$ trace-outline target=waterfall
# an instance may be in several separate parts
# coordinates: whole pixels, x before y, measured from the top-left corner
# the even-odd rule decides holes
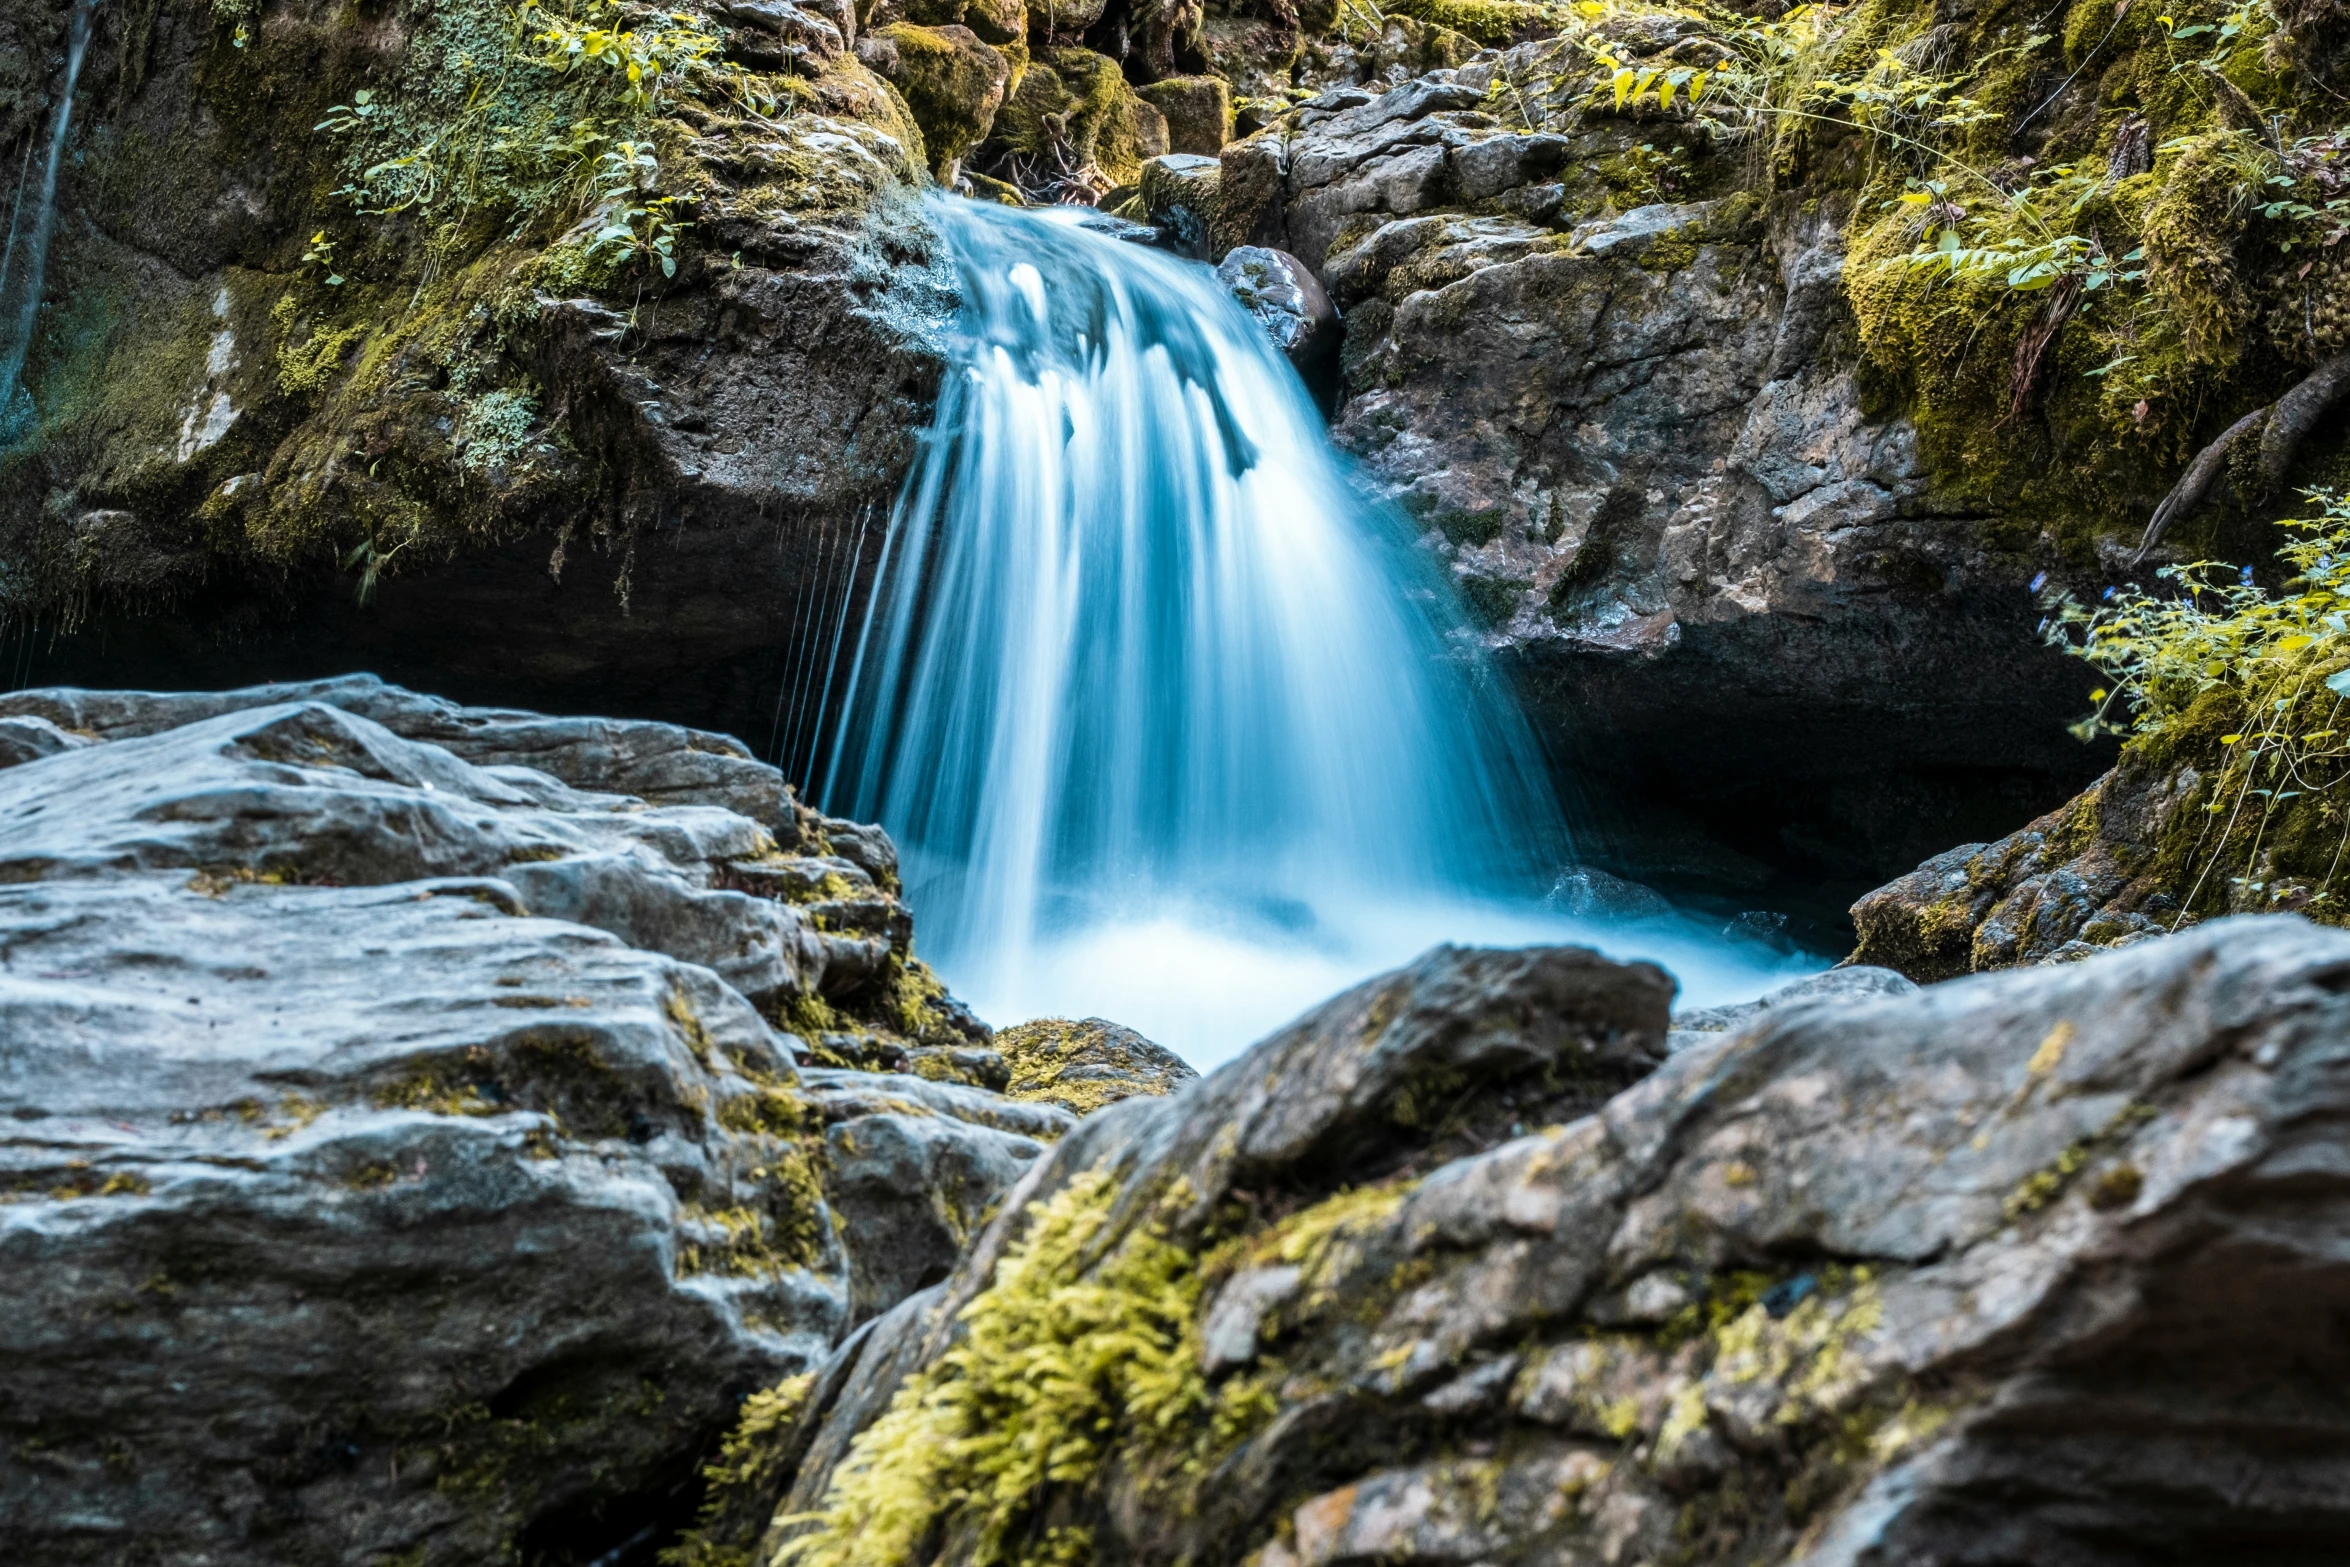
[[[32,427],[35,416],[21,382],[37,319],[50,243],[54,229],[57,187],[69,140],[74,96],[93,30],[95,0],[77,0],[69,24],[66,66],[31,226],[21,235],[25,191],[21,172],[4,247],[0,247],[0,448],[13,443]]]
[[[898,839],[927,957],[991,1020],[1101,1012],[1210,1063],[1330,991],[1442,940],[1523,941],[1581,935],[1538,901],[1568,852],[1568,833],[1525,725],[1461,619],[1448,586],[1397,516],[1356,496],[1300,382],[1205,268],[1079,228],[1075,216],[934,197],[930,212],[958,267],[964,296],[937,415],[883,540],[816,790],[829,810],[882,821]]]

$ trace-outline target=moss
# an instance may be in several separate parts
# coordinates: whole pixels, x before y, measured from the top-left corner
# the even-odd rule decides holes
[[[751,1394],[744,1402],[737,1423],[725,1438],[717,1457],[702,1470],[706,1496],[694,1527],[658,1557],[661,1567],[751,1567],[751,1550],[769,1523],[775,1500],[789,1480],[786,1464],[793,1434],[805,1415],[815,1376],[803,1373]]]
[[[1462,35],[1480,45],[1503,46],[1559,32],[1574,14],[1570,5],[1544,3],[1540,0],[1395,0],[1384,9]]]
[[[826,1494],[813,1533],[789,1547],[799,1567],[905,1567],[941,1525],[967,1539],[972,1562],[1054,1563],[1080,1542],[1048,1532],[1054,1496],[1081,1494],[1096,1482],[1113,1451],[1126,1444],[1156,1447],[1203,1420],[1211,1402],[1201,1374],[1194,1324],[1199,1284],[1190,1255],[1146,1223],[1099,1253],[1117,1185],[1109,1174],[1089,1171],[1027,1212],[1025,1233],[1005,1249],[990,1284],[961,1311],[956,1343],[900,1387],[886,1412],[857,1438]]]
[[[1115,186],[1138,182],[1142,165],[1136,95],[1113,60],[1084,48],[1062,47],[1041,50],[1015,93],[998,114],[990,148],[994,155],[1011,155],[1049,169],[1062,154],[1076,167],[1092,164]]]

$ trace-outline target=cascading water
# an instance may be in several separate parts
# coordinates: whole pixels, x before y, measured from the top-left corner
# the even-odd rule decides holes
[[[24,227],[24,179],[21,171],[5,244],[0,246],[0,448],[14,443],[33,422],[33,412],[21,382],[36,325],[49,248],[54,229],[58,180],[69,141],[74,95],[93,32],[95,0],[77,0],[68,25],[66,68],[31,224]]]
[[[1205,269],[1082,229],[1063,216],[939,198],[930,210],[958,265],[964,293],[954,360],[922,458],[890,523],[820,784],[829,809],[883,821],[899,840],[927,955],[987,1017],[1104,1014],[1208,1064],[1337,987],[1445,940],[1589,939],[1670,959],[1692,989],[1751,992],[1781,963],[1759,949],[1741,955],[1684,931],[1592,932],[1548,914],[1538,899],[1568,847],[1565,829],[1525,727],[1463,628],[1444,584],[1395,519],[1353,494],[1298,379]]]

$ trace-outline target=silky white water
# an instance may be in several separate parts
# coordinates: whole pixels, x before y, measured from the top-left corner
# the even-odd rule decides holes
[[[1039,1015],[1108,1016],[1211,1066],[1320,998],[1442,941],[1509,944],[1570,939],[1666,962],[1699,1004],[1751,994],[1808,965],[1668,919],[1615,928],[1563,919],[1540,901],[1571,844],[1527,729],[1462,624],[1447,587],[1396,517],[1355,495],[1298,378],[1204,268],[1083,230],[1063,216],[939,197],[930,209],[958,267],[964,296],[950,369],[923,455],[889,523],[866,612],[847,654],[847,708],[820,760],[827,809],[882,822],[898,840],[925,958],[996,1025]]]

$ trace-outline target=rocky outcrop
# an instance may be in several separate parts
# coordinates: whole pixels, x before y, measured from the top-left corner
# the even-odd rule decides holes
[[[780,777],[726,737],[661,725],[472,709],[359,679],[199,695],[49,690],[9,696],[0,725],[19,744],[0,788],[0,1387],[0,1536],[12,1561],[633,1561],[693,1513],[699,1461],[748,1394],[820,1365],[855,1324],[946,1275],[980,1221],[1072,1116],[950,1080],[955,1063],[989,1055],[986,1033],[912,961],[887,838],[801,809]],[[928,1073],[855,1069],[890,1058]]]
[[[1353,1562],[2136,1562],[2176,1556],[2318,1561],[2344,1536],[2350,1437],[2330,1390],[2350,1374],[2331,1323],[2350,1301],[2336,1230],[2350,938],[2291,918],[2234,919],[2091,962],[1971,979],[1918,992],[1775,1006],[1667,1057],[1664,976],[1571,951],[1436,954],[1334,1001],[1174,1099],[1127,1102],[1086,1121],[1031,1172],[940,1293],[913,1298],[835,1362],[771,1448],[792,1458],[767,1474],[775,1517],[752,1560],[872,1564],[1070,1555],[1282,1567]]]
[[[775,648],[899,483],[940,373],[935,333],[954,296],[912,199],[926,183],[924,138],[899,95],[860,61],[847,0],[704,2],[631,21],[645,74],[571,70],[502,4],[461,0],[384,21],[241,2],[100,12],[58,197],[59,228],[26,384],[38,419],[0,458],[0,613],[41,682],[230,684],[364,666],[480,699],[586,711],[656,712],[748,732],[774,708]],[[0,56],[48,62],[71,6],[16,0],[0,9]],[[61,84],[43,67],[10,77],[0,135],[17,148]],[[475,110],[598,149],[545,163],[532,137],[494,136]]]
[[[1334,88],[1223,155],[1215,246],[1280,245],[1319,271],[1346,324],[1338,439],[1425,532],[1542,729],[1595,790],[1603,822],[1614,795],[1638,799],[1650,841],[1602,847],[1635,875],[1675,859],[1716,862],[1687,880],[1723,891],[1741,855],[1756,881],[1788,866],[1847,886],[1965,834],[1960,822],[2009,823],[2062,800],[2103,762],[2065,735],[2088,681],[2034,640],[2030,549],[1998,545],[1975,500],[1944,497],[1924,469],[1911,425],[1863,390],[1843,287],[1845,198],[1835,187],[1758,193],[1744,164],[1636,108],[1617,113],[1549,82],[1560,57],[1548,44],[1494,53],[1385,91]],[[1711,853],[1652,840],[1713,834]],[[1657,825],[1657,806],[1683,813],[1681,828]],[[1624,37],[1619,53],[1659,46]]]

